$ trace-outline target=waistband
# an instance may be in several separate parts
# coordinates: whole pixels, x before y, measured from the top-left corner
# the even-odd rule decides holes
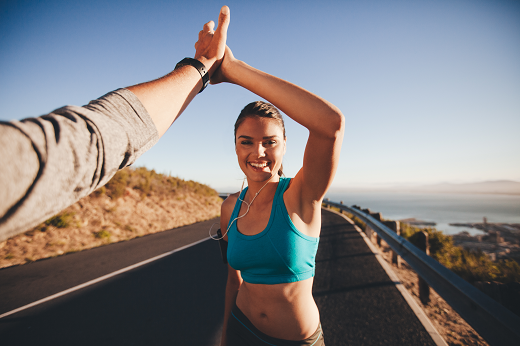
[[[316,331],[307,339],[297,341],[280,339],[272,337],[258,330],[252,323],[235,304],[233,307],[228,325],[228,341],[232,340],[234,335],[229,335],[235,333],[240,334],[241,342],[248,341],[250,342],[246,344],[242,343],[242,345],[255,345],[290,346],[324,346],[323,331],[320,323]],[[232,330],[236,328],[240,328],[243,330]]]

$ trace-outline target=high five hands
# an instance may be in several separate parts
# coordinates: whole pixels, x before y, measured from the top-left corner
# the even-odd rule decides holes
[[[214,30],[215,24],[212,20],[204,25],[203,29],[199,33],[198,40],[195,44],[196,53],[194,58],[198,60],[204,64],[208,70],[210,77],[212,76],[214,72],[218,69],[223,60],[226,50],[227,31],[230,23],[230,11],[227,6],[223,6],[220,11],[217,30]]]

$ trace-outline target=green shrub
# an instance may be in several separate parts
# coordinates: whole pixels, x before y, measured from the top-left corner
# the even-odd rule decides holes
[[[346,216],[351,219],[354,223],[356,225],[364,232],[366,228],[366,224],[360,219],[352,214],[348,213],[346,213]]]
[[[110,232],[109,232],[105,230],[101,230],[99,231],[94,233],[95,237],[100,239],[109,238],[110,238],[111,235]]]
[[[92,193],[93,196],[95,197],[99,197],[103,195],[105,195],[107,190],[105,186],[103,186],[99,188]]]
[[[508,260],[492,261],[486,254],[481,251],[470,251],[458,246],[454,246],[452,238],[439,231],[434,228],[423,228],[423,229],[405,224],[401,224],[401,235],[409,240],[412,244],[416,245],[418,237],[418,232],[423,231],[427,232],[429,236],[430,255],[443,265],[467,281],[471,283],[479,281],[496,281],[504,283],[513,282],[520,282],[520,266],[516,261]]]
[[[47,226],[53,226],[57,228],[65,228],[70,226],[72,221],[75,214],[66,212],[65,213],[59,214],[51,218],[43,223]],[[39,228],[42,232],[46,230],[46,227]]]
[[[341,209],[338,208],[333,206],[330,206],[329,209],[339,213],[341,213]]]
[[[118,171],[106,185],[106,194],[113,199],[116,199],[124,195],[127,186],[129,175],[128,171],[125,169]]]
[[[418,242],[418,234],[420,231],[424,231],[428,233],[429,244],[430,250],[430,255],[438,261],[439,261],[448,254],[452,252],[454,247],[452,238],[446,235],[441,231],[439,231],[434,228],[426,228],[422,229],[414,227],[410,230],[406,231],[408,232],[404,232],[407,236],[402,235],[406,238],[413,244],[417,246]]]

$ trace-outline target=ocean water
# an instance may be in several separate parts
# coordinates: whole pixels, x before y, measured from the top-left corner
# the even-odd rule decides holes
[[[397,220],[409,218],[415,218],[419,220],[437,222],[436,228],[447,234],[455,234],[465,230],[474,235],[484,233],[474,228],[449,226],[449,223],[482,222],[485,216],[490,223],[520,223],[520,196],[514,195],[468,194],[416,193],[382,192],[348,192],[336,193],[332,192],[325,195],[331,201],[338,202],[343,201],[347,206],[357,205],[382,214],[383,218]]]

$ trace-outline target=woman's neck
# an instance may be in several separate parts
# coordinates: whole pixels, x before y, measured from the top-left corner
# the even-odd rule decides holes
[[[254,199],[259,203],[260,201],[267,200],[272,200],[276,192],[279,180],[279,176],[277,174],[275,177],[271,177],[268,181],[260,182],[248,181],[248,188],[245,199],[249,204]]]

